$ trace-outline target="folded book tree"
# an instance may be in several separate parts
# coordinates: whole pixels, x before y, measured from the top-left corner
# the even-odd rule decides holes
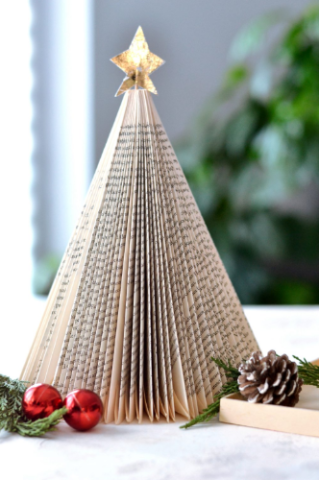
[[[225,381],[225,375],[210,359],[211,355],[233,360],[234,365],[258,348],[240,304],[200,213],[154,106],[150,92],[157,93],[148,75],[164,61],[149,51],[141,28],[139,28],[129,49],[112,60],[128,74],[117,94],[126,92],[88,193],[81,215],[65,254],[48,298],[44,314],[21,376],[24,381],[51,383],[65,394],[76,388],[92,389],[101,396],[105,409],[104,422],[142,421],[143,414],[157,421],[161,415],[169,421],[177,413],[192,419],[210,403]]]

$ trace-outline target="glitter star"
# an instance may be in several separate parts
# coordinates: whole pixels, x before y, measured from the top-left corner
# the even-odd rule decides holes
[[[136,88],[141,87],[157,95],[157,91],[152,81],[149,77],[150,74],[164,63],[164,60],[150,52],[148,45],[145,39],[143,31],[141,27],[139,27],[133,39],[129,49],[111,59],[112,62],[125,72],[127,76],[124,79],[116,94],[117,97],[134,86]]]

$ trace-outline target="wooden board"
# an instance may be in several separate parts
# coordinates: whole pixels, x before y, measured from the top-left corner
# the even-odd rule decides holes
[[[311,386],[303,386],[298,404],[293,408],[273,405],[257,404],[248,403],[240,394],[234,394],[221,399],[219,419],[221,422],[244,426],[297,434],[316,437],[319,437],[319,389]]]

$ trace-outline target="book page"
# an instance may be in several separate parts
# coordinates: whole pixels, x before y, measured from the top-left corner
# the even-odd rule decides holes
[[[213,356],[238,363],[258,347],[229,278],[203,220],[148,91],[132,90],[126,93],[91,186],[78,223],[63,259],[49,296],[44,314],[21,376],[24,381],[53,383],[64,395],[76,388],[92,389],[101,396],[105,408],[104,422],[143,421],[145,414],[152,422],[163,418],[174,421],[176,412],[192,419],[212,402],[226,380],[224,373],[209,359]]]

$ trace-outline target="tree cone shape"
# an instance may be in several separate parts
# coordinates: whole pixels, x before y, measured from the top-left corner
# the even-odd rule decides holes
[[[209,358],[213,355],[237,364],[258,347],[233,288],[199,211],[155,108],[150,93],[144,90],[131,90],[126,93],[87,196],[86,202],[52,287],[44,314],[21,376],[23,380],[53,384],[64,395],[77,388],[91,389],[101,396],[104,406],[104,422],[142,421],[144,412],[152,421],[164,416],[169,422],[177,412],[190,419],[207,407],[226,380],[224,375]]]

